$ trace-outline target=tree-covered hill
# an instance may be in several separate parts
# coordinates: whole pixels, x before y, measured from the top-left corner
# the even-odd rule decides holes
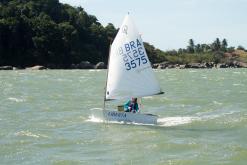
[[[0,5],[0,65],[9,65],[21,67],[31,66],[35,64],[43,65],[58,68],[68,68],[73,63],[79,63],[82,61],[89,61],[92,63],[96,63],[100,61],[107,61],[107,58],[109,50],[109,45],[118,30],[111,23],[104,27],[100,24],[95,16],[87,14],[82,7],[75,8],[66,4],[62,4],[57,0],[1,0]]]

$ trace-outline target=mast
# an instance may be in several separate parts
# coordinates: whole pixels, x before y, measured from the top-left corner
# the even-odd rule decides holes
[[[107,86],[108,79],[109,65],[110,60],[111,48],[111,43],[110,41],[109,51],[108,62],[107,66],[107,70],[106,81],[105,86],[104,90],[105,88],[104,93],[104,97],[103,110],[105,110],[106,94]]]

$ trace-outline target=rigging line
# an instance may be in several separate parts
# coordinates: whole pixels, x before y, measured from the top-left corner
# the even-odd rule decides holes
[[[108,58],[107,71],[106,80],[104,93],[104,97],[103,110],[103,122],[106,123],[105,116],[104,118],[106,103],[106,99],[107,85],[108,79],[109,65],[110,60],[111,48],[112,42],[110,41],[109,53]]]

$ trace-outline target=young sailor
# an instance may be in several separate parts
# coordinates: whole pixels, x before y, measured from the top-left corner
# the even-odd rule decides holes
[[[124,108],[125,112],[133,112],[134,113],[139,112],[139,107],[137,102],[137,98],[133,98],[124,104]]]

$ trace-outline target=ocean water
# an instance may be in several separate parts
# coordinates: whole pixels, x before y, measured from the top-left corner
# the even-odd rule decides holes
[[[7,165],[15,164],[22,165],[45,164],[64,165],[62,164],[109,165],[114,164],[127,165],[131,164],[174,165],[222,164],[241,165],[247,164],[247,69],[242,69],[180,70],[173,69],[169,70],[157,70],[155,71],[165,95],[146,97],[142,99],[142,111],[159,115],[159,125],[134,125],[118,123],[103,123],[101,118],[95,118],[93,114],[101,112],[103,105],[103,98],[106,70],[57,70],[35,71],[22,70],[18,71],[0,71],[0,165]],[[113,108],[120,103],[111,102],[107,104],[107,108]]]

